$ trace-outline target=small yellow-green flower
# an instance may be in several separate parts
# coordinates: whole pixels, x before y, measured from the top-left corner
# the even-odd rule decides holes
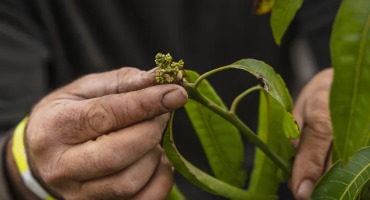
[[[169,53],[165,54],[159,53],[155,56],[155,62],[158,67],[158,68],[156,72],[156,81],[163,84],[166,83],[174,83],[178,84],[182,82],[183,78],[185,77],[185,73],[183,69],[184,63],[182,60],[177,61],[179,62],[174,62],[171,55]]]

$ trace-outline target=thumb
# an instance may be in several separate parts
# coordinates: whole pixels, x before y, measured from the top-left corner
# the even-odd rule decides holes
[[[139,122],[154,118],[178,108],[184,105],[187,100],[187,94],[184,88],[180,86],[171,84],[165,85],[158,85],[146,88],[141,90],[133,91],[121,94],[117,94],[107,95],[99,98],[95,98],[82,101],[78,101],[71,106],[71,110],[74,111],[78,110],[82,114],[72,115],[78,118],[74,120],[69,119],[71,116],[66,120],[71,121],[75,121],[79,123],[70,123],[70,126],[75,125],[75,128],[79,130],[83,127],[83,134],[78,137],[74,134],[68,139],[74,139],[75,142],[81,142],[93,139],[107,133],[118,130]],[[63,119],[59,119],[59,123],[63,124]]]

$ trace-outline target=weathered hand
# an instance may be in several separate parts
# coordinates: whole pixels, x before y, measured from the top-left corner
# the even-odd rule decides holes
[[[59,195],[66,199],[164,199],[172,186],[172,168],[163,153],[159,143],[167,121],[169,117],[168,112],[184,105],[187,99],[186,91],[182,87],[170,84],[166,85],[155,85],[154,73],[126,67],[118,70],[103,73],[88,75],[48,95],[37,104],[30,115],[25,137],[26,148],[31,169],[37,178],[55,195]]]
[[[301,200],[309,199],[313,189],[313,187],[320,177],[331,164],[330,159],[332,136],[332,131],[328,106],[330,89],[332,81],[333,69],[327,69],[316,75],[305,87],[299,96],[295,105],[293,113],[301,130],[302,134],[299,141],[295,141],[297,145],[297,152],[294,163],[291,184],[292,191],[296,199]]]

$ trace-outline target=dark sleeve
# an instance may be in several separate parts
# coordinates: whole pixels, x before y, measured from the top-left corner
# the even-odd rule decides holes
[[[6,142],[9,134],[4,134],[18,123],[22,118],[28,114],[31,107],[45,92],[47,80],[46,71],[47,62],[49,56],[46,43],[42,38],[44,37],[40,27],[29,8],[29,3],[25,3],[19,0],[2,0],[0,3],[0,157],[0,199],[5,200],[11,199],[9,185],[6,180],[5,159],[4,155],[6,146]]]
[[[331,66],[330,57],[330,51],[329,47],[332,25],[341,1],[339,0],[305,0],[301,8],[298,12],[294,23],[295,25],[296,37],[304,38],[307,42],[314,55],[316,62],[317,66],[319,70]]]
[[[19,121],[29,112],[31,106],[45,93],[47,82],[47,66],[49,55],[46,41],[41,28],[41,25],[37,23],[36,17],[32,13],[30,9],[29,1],[13,0],[2,0],[0,3],[0,134],[1,134],[13,127]]]
[[[0,154],[2,159],[0,159],[0,199],[4,200],[8,200],[12,199],[12,196],[7,179],[6,169],[5,168],[6,166],[4,160],[5,162],[5,153],[6,145],[8,138],[3,134],[0,138]],[[10,135],[9,133],[8,135]]]

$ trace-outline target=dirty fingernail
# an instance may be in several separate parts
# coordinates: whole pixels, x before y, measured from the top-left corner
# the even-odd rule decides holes
[[[178,88],[167,93],[163,96],[162,103],[165,108],[170,109],[174,109],[178,108],[182,106],[186,103],[188,97],[186,92],[184,88],[180,87],[178,87]]]
[[[149,74],[151,74],[155,72],[158,68],[159,67],[154,67],[154,68],[146,72]]]
[[[298,188],[297,197],[298,195],[298,200],[308,200],[310,198],[313,188],[314,185],[313,181],[309,179],[304,179],[300,184]]]

